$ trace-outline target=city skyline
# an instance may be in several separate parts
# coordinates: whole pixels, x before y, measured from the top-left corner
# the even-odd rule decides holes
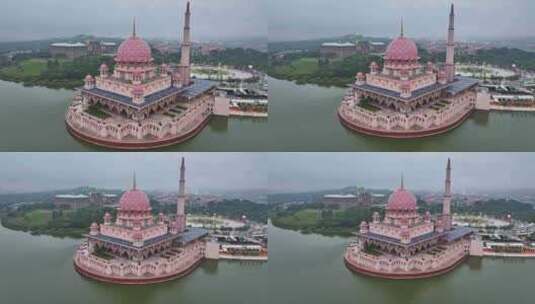
[[[108,37],[126,37],[131,34],[132,18],[136,18],[138,26],[137,32],[140,36],[148,39],[159,38],[176,40],[181,38],[181,30],[183,22],[183,12],[186,6],[186,0],[158,0],[149,2],[136,0],[96,0],[88,3],[63,0],[42,1],[32,0],[8,0],[0,14],[0,42],[15,41],[36,40],[57,37],[67,37],[84,34]],[[191,2],[194,15],[191,26],[195,28],[194,41],[204,41],[209,40],[226,41],[265,37],[267,33],[267,26],[261,5],[260,0],[227,0],[223,3],[217,0],[199,0]]]

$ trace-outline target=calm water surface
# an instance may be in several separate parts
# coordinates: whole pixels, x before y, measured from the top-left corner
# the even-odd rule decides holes
[[[460,127],[448,133],[430,138],[404,141],[400,140],[382,139],[354,133],[341,126],[336,115],[336,109],[343,97],[346,89],[334,88],[326,88],[313,85],[297,85],[292,82],[270,79],[270,104],[271,110],[270,125],[277,138],[276,148],[293,151],[443,151],[447,152],[456,151],[535,151],[535,142],[532,138],[531,132],[535,127],[535,113],[477,112]]]
[[[410,303],[417,304],[462,304],[466,303],[477,304],[502,303],[534,303],[535,260],[472,258],[453,271],[443,276],[430,279],[410,281],[393,281],[366,277],[355,274],[346,269],[343,263],[343,255],[348,239],[315,235],[306,235],[296,232],[270,227],[270,261],[269,265],[271,298],[273,303],[301,303],[314,304],[337,303],[359,303],[390,304]]]
[[[72,256],[80,240],[54,238],[45,236],[33,236],[26,233],[12,231],[0,226],[0,303],[12,304],[21,304],[52,303],[56,304],[91,303],[109,304],[116,303],[132,304],[159,303],[175,303],[202,304],[221,303],[226,304],[267,303],[267,263],[206,262],[189,276],[182,279],[157,285],[143,286],[122,286],[100,283],[82,277],[75,272],[72,266]]]
[[[69,90],[55,90],[39,87],[25,87],[15,83],[0,81],[0,151],[99,151],[103,149],[90,145],[81,143],[70,136],[65,129],[64,120],[64,115],[74,93]],[[196,137],[185,143],[161,149],[167,151],[268,151],[272,142],[269,138],[274,137],[269,130],[269,119],[235,118],[228,119],[216,117],[210,121],[209,125]]]
[[[166,151],[298,151],[506,151],[535,151],[535,142],[531,134],[535,127],[535,113],[476,112],[471,118],[460,127],[449,133],[425,139],[403,141],[377,138],[353,133],[341,126],[336,116],[336,110],[345,90],[338,88],[326,88],[313,85],[297,85],[292,82],[270,79],[270,117],[266,119],[238,118],[214,118],[198,136],[185,143],[166,148]],[[43,88],[26,88],[18,84],[0,81],[0,151],[93,151],[101,149],[94,146],[83,144],[71,138],[65,129],[63,119],[65,111],[74,92],[67,90],[54,90]]]

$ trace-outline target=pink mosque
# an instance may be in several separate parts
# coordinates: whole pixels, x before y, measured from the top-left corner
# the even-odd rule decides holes
[[[437,276],[452,270],[461,263],[470,255],[472,248],[472,230],[464,227],[453,227],[450,211],[451,199],[451,163],[448,159],[446,172],[445,189],[442,214],[434,218],[427,211],[423,216],[417,212],[417,198],[405,188],[402,179],[400,188],[394,191],[388,199],[384,219],[380,217],[379,213],[375,212],[370,223],[363,221],[360,225],[357,244],[348,247],[344,257],[346,266],[352,271],[370,276],[389,279],[413,279]]]
[[[136,34],[136,25],[134,20],[132,36],[120,44],[115,60],[116,64],[112,73],[106,64],[101,64],[99,76],[86,75],[84,86],[68,109],[66,115],[66,126],[71,135],[80,140],[109,148],[124,149],[145,149],[156,148],[182,142],[194,136],[204,128],[213,112],[215,101],[214,89],[216,84],[211,81],[191,79],[191,45],[190,22],[191,17],[190,2],[188,1],[186,10],[180,64],[174,69],[164,63],[160,67],[154,66],[150,45]],[[95,111],[101,114],[95,116]]]
[[[179,192],[176,215],[172,219],[160,213],[155,219],[151,212],[151,208],[147,194],[137,188],[135,174],[132,189],[124,193],[120,199],[115,222],[109,213],[105,213],[102,224],[93,223],[90,227],[90,231],[85,242],[78,248],[74,256],[74,266],[77,272],[86,277],[100,281],[119,284],[152,284],[172,280],[187,275],[203,262],[205,256],[207,231],[203,229],[186,227],[185,204],[186,200],[185,189],[185,166],[183,158],[180,170]]]
[[[364,134],[388,138],[396,138],[400,139],[426,137],[446,132],[462,124],[470,115],[475,108],[477,94],[476,89],[478,84],[477,80],[464,77],[456,76],[454,58],[455,49],[454,34],[454,7],[452,4],[449,21],[446,62],[442,68],[437,68],[433,63],[429,62],[423,67],[419,62],[418,49],[414,41],[405,37],[402,23],[400,36],[392,41],[388,47],[384,56],[384,64],[382,68],[375,62],[371,62],[369,74],[357,73],[355,82],[339,107],[338,114],[341,123],[349,129]]]

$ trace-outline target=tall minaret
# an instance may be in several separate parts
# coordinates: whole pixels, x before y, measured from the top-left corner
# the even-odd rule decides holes
[[[181,82],[184,85],[189,85],[191,81],[191,43],[190,22],[191,16],[190,1],[188,0],[187,3],[187,7],[185,15],[185,23],[183,33],[181,48],[181,59],[179,67]]]
[[[179,192],[177,202],[177,206],[176,221],[177,231],[180,233],[185,231],[186,225],[185,204],[186,200],[185,187],[185,161],[183,157],[181,161],[180,173],[179,188]]]
[[[443,207],[442,222],[444,226],[444,230],[447,230],[451,229],[451,221],[452,223],[451,216],[451,198],[452,200],[451,193],[451,161],[448,157],[446,172],[445,189],[443,203]]]
[[[447,44],[446,63],[445,67],[446,69],[447,81],[450,82],[454,81],[456,71],[455,70],[455,50],[454,31],[455,33],[454,26],[454,21],[455,17],[454,10],[454,6],[452,3],[449,19],[448,37]]]

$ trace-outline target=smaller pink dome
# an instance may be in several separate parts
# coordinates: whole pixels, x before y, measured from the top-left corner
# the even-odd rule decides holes
[[[108,67],[104,62],[100,67],[100,69],[108,69]]]
[[[392,41],[387,48],[384,58],[386,60],[408,61],[417,60],[419,59],[418,54],[418,50],[416,45],[414,41],[406,37],[400,36]]]
[[[410,192],[402,188],[399,188],[390,195],[387,206],[387,210],[408,211],[412,211],[417,209],[417,200],[415,196]]]
[[[86,83],[88,81],[92,81],[93,79],[93,77],[91,75],[87,75],[85,78]]]
[[[119,207],[121,211],[150,211],[151,209],[149,199],[147,195],[143,191],[137,190],[131,190],[124,193],[120,199],[119,203]]]
[[[152,56],[150,47],[147,42],[140,38],[135,36],[132,36],[123,42],[119,47],[117,53],[116,61],[122,63],[148,63],[152,61]]]

